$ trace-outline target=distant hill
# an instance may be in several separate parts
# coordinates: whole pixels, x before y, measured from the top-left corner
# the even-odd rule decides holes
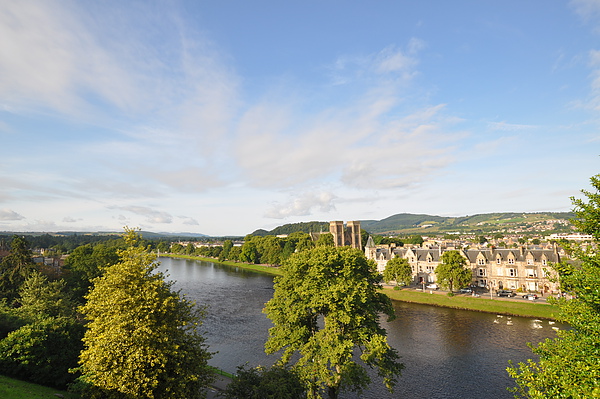
[[[499,213],[481,214],[457,217],[445,217],[432,215],[403,213],[394,215],[381,220],[361,220],[361,228],[372,234],[435,234],[460,233],[488,234],[497,232],[512,233],[568,232],[572,230],[570,220],[576,216],[569,212],[556,213],[550,212],[542,212],[538,213]],[[268,235],[289,234],[297,231],[308,232],[329,231],[329,222],[314,222],[309,222],[288,224],[280,226],[270,231],[258,230],[253,235]]]
[[[255,231],[251,234],[254,235],[263,236],[268,235],[277,235],[290,234],[296,232],[303,232],[307,233],[324,231],[327,232],[329,231],[329,222],[324,222],[312,221],[310,222],[302,222],[290,224],[279,226],[272,230],[268,231],[261,229]]]

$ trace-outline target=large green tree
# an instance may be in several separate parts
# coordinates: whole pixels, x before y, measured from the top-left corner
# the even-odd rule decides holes
[[[532,349],[539,358],[538,362],[531,360],[508,367],[508,372],[515,380],[518,386],[514,391],[517,397],[541,399],[560,398],[600,398],[600,254],[598,250],[600,235],[600,175],[595,175],[591,180],[594,191],[581,190],[588,200],[571,198],[576,216],[573,222],[579,231],[594,235],[595,244],[585,249],[574,244],[569,244],[572,255],[576,258],[577,262],[553,265],[559,276],[560,289],[569,296],[553,300],[559,307],[558,320],[569,324],[571,328],[557,332],[557,339],[548,339]]]
[[[0,296],[5,298],[11,303],[18,295],[19,289],[23,283],[35,269],[35,265],[32,259],[32,254],[30,250],[28,241],[23,237],[14,234],[11,243],[10,254],[3,258],[0,264]]]
[[[412,280],[412,269],[407,259],[403,258],[399,256],[396,256],[388,261],[385,268],[383,275],[384,281],[388,282],[395,281],[397,286],[401,284],[409,285]]]
[[[381,292],[380,277],[375,271],[374,263],[367,260],[362,252],[356,249],[321,246],[292,255],[282,266],[283,275],[276,278],[274,296],[266,305],[264,311],[274,324],[270,331],[265,347],[268,354],[282,350],[281,364],[288,364],[294,359],[294,369],[307,385],[309,398],[320,398],[324,393],[331,399],[337,398],[341,390],[360,391],[369,384],[370,378],[355,356],[358,347],[362,364],[376,368],[388,389],[392,389],[403,367],[395,350],[388,345],[385,330],[379,326],[379,316],[384,313],[390,319],[394,317],[394,312],[390,299]]]
[[[85,294],[87,294],[91,285],[91,281],[95,278],[99,277],[108,266],[114,264],[118,261],[117,248],[115,245],[110,246],[103,243],[98,243],[94,245],[88,244],[80,246],[74,249],[65,261],[64,269],[66,282],[68,287],[71,291],[75,300],[82,301]]]
[[[91,385],[90,391],[117,398],[153,398],[186,399],[203,397],[202,389],[210,382],[212,374],[207,365],[210,354],[205,346],[204,339],[198,330],[203,316],[203,309],[197,307],[172,289],[172,283],[166,282],[163,274],[156,271],[156,256],[136,244],[140,236],[134,231],[126,228],[125,239],[128,247],[119,252],[120,261],[106,269],[103,275],[93,280],[93,288],[87,296],[87,303],[80,309],[88,321],[84,339],[84,349],[81,353],[80,360],[82,379]]]
[[[451,250],[443,253],[441,257],[441,263],[436,267],[435,272],[437,280],[443,287],[447,287],[451,292],[456,286],[461,287],[469,284],[472,279],[472,272],[464,266],[467,266],[467,261],[464,256],[462,256],[460,252],[455,250]]]

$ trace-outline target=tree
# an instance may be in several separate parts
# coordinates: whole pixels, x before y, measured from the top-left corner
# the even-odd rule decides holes
[[[366,259],[362,251],[348,247],[336,248],[324,246],[293,254],[282,266],[283,275],[276,278],[274,296],[266,305],[264,311],[275,325],[269,330],[269,338],[265,345],[266,353],[272,353],[283,350],[281,364],[285,365],[289,363],[293,355],[296,362],[293,368],[307,385],[309,398],[320,398],[324,390],[330,399],[337,398],[341,390],[361,391],[371,381],[366,372],[353,356],[356,348],[360,348],[360,359],[368,366],[376,368],[388,389],[392,389],[403,367],[398,361],[398,353],[388,345],[385,330],[379,326],[379,316],[384,313],[390,319],[394,317],[394,312],[390,299],[381,292],[380,277],[374,270],[376,265]]]
[[[29,249],[29,244],[25,238],[14,235],[11,242],[11,249],[9,255],[3,258],[0,264],[0,296],[7,298],[9,302],[15,299],[22,284],[35,269],[35,265],[32,259],[32,255]]]
[[[320,234],[316,242],[315,241],[315,246],[327,246],[334,247],[335,245],[333,237],[334,236],[330,233],[323,233],[321,234]]]
[[[459,251],[451,250],[443,253],[441,257],[441,263],[436,267],[435,272],[438,281],[442,286],[447,287],[452,292],[454,287],[458,286],[462,287],[470,283],[472,278],[471,270],[465,268],[467,262],[465,258],[461,255]]]
[[[40,384],[63,388],[75,378],[69,373],[69,369],[77,366],[77,360],[82,347],[81,340],[83,333],[83,326],[75,320],[62,317],[54,318],[47,317],[30,324],[25,325],[18,329],[9,333],[7,337],[0,341],[0,373]]]
[[[105,273],[93,281],[93,288],[86,297],[87,303],[79,309],[88,320],[87,329],[83,340],[84,348],[80,356],[82,379],[89,384],[91,392],[100,392],[116,398],[196,398],[203,397],[201,389],[210,383],[212,374],[207,365],[210,354],[205,347],[204,337],[197,331],[205,311],[188,301],[177,292],[171,291],[172,283],[164,281],[164,275],[156,271],[155,256],[136,244],[140,236],[133,230],[126,229],[125,238],[128,248],[119,251],[120,261],[106,269]]]
[[[230,252],[233,247],[233,243],[232,241],[228,239],[229,240],[225,240],[223,244],[223,248],[219,255],[219,260],[224,260],[228,259],[229,255]]]
[[[101,275],[106,268],[118,261],[117,246],[108,246],[101,243],[93,245],[89,244],[80,246],[74,249],[65,261],[65,280],[75,299],[82,302],[84,297],[88,292],[91,285],[91,281]]]
[[[383,275],[384,281],[388,282],[395,281],[397,286],[400,284],[408,285],[412,280],[412,269],[407,259],[403,258],[399,256],[396,256],[388,261],[385,268]]]
[[[241,248],[241,252],[239,257],[240,261],[247,263],[255,264],[259,262],[259,255],[256,244],[254,239],[249,240],[245,240],[245,241]]]
[[[47,277],[38,272],[34,272],[23,284],[20,291],[20,297],[16,300],[20,306],[15,310],[23,317],[30,320],[62,317],[75,319],[75,312],[76,308],[75,304],[71,299],[70,294],[66,292],[66,286],[64,280],[48,281]]]
[[[258,367],[254,368],[239,367],[235,377],[231,383],[229,383],[224,393],[224,398],[229,399],[299,399],[306,398],[306,388],[297,374],[289,368],[275,365],[271,368]]]
[[[68,370],[76,367],[79,353],[82,348],[83,325],[75,319],[75,307],[65,289],[64,281],[60,280],[49,282],[45,276],[35,270],[28,279],[22,284],[17,302],[19,306],[11,312],[20,318],[21,324],[18,328],[8,333],[6,337],[0,341],[0,373],[42,384],[63,388],[75,378]]]
[[[518,386],[513,390],[517,397],[541,399],[552,398],[600,398],[600,358],[597,353],[600,346],[600,254],[597,249],[600,235],[600,174],[590,178],[595,192],[581,190],[588,200],[571,198],[576,218],[571,221],[580,232],[594,235],[596,245],[583,248],[575,244],[569,244],[569,249],[577,259],[577,263],[562,263],[552,266],[558,274],[561,292],[569,293],[569,297],[550,300],[559,307],[558,320],[570,325],[571,329],[558,331],[556,339],[549,339],[532,348],[533,353],[539,356],[539,361],[528,360],[525,364],[511,365],[507,370],[510,376],[514,378]]]

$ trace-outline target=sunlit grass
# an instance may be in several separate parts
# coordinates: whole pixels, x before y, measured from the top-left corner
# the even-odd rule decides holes
[[[0,398],[5,399],[56,399],[61,397],[68,399],[76,399],[80,396],[63,391],[14,379],[0,375]]]
[[[396,290],[389,288],[384,288],[384,292],[394,300],[454,308],[501,314],[549,319],[555,319],[559,309],[555,306],[541,302],[521,301],[514,301],[495,299],[491,299],[485,296],[477,297],[458,295],[450,297],[445,294],[417,291],[410,289]]]

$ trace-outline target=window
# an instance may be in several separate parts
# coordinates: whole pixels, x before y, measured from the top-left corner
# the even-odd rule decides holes
[[[534,263],[533,259],[529,258],[528,260],[527,258],[527,265],[533,265]]]
[[[496,262],[497,260],[497,264],[501,264],[501,258],[497,258]]]
[[[547,265],[547,260],[546,259],[542,259],[542,265],[545,265],[543,266]]]
[[[478,265],[485,265],[485,259],[481,258],[479,258],[478,261]]]
[[[486,269],[482,268],[481,268],[479,269],[478,270],[478,276],[485,276],[486,274]]]
[[[511,277],[517,277],[517,269],[510,268],[512,269],[508,269],[508,275]]]
[[[537,269],[529,268],[527,268],[527,277],[537,277]]]
[[[511,264],[515,264],[515,259],[513,258],[508,258],[508,263]]]

